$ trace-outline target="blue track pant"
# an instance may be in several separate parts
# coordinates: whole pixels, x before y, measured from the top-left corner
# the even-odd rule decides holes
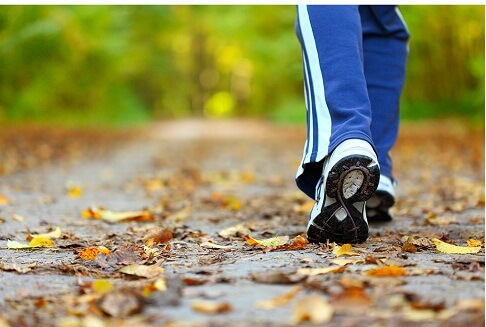
[[[314,6],[298,5],[297,9],[296,30],[303,52],[304,85],[307,114],[307,138],[304,148],[303,158],[296,177],[297,186],[311,198],[315,198],[315,187],[322,173],[322,160],[346,139],[355,138],[366,140],[373,145],[377,153],[382,175],[392,178],[392,163],[389,152],[395,141],[398,133],[399,113],[399,102],[404,80],[409,34],[397,6]]]

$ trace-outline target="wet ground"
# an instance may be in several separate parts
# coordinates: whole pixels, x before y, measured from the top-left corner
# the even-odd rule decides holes
[[[394,154],[399,185],[394,222],[371,225],[369,240],[347,251],[338,244],[306,244],[301,242],[312,202],[296,189],[293,178],[300,160],[305,134],[303,127],[286,127],[251,121],[192,121],[155,123],[140,132],[102,134],[64,131],[61,135],[49,134],[40,142],[41,131],[22,142],[22,133],[2,135],[5,152],[0,158],[2,171],[0,192],[0,326],[170,326],[327,324],[331,326],[360,326],[365,324],[383,326],[421,325],[426,326],[484,326],[484,130],[473,131],[458,122],[432,122],[403,126]],[[7,240],[29,244],[28,235],[53,232],[59,226],[61,234],[49,237],[53,246],[17,250],[7,247]],[[478,253],[462,254],[440,252],[433,239],[469,248],[480,246]],[[286,244],[250,245],[248,234],[256,240],[289,236]],[[130,273],[123,272],[124,267],[133,268]]]

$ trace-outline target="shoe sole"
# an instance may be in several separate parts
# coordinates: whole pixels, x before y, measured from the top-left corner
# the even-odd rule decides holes
[[[321,213],[316,216],[309,226],[307,231],[308,241],[316,243],[324,243],[328,241],[340,243],[363,243],[368,237],[368,224],[362,213],[354,206],[354,203],[361,202],[368,200],[376,190],[378,186],[380,174],[379,167],[373,159],[369,157],[361,155],[348,156],[338,161],[331,169],[327,177],[325,192],[328,197],[334,198],[336,202],[325,207]]]
[[[379,206],[370,210],[376,210],[376,214],[372,216],[368,216],[369,223],[379,223],[392,221],[392,215],[390,215],[389,210],[395,203],[394,197],[389,193],[385,191],[379,191],[379,190],[374,193],[380,198],[381,202]]]

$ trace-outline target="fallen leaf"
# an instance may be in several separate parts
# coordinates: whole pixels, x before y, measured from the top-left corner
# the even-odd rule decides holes
[[[7,318],[4,318],[1,314],[0,316],[0,327],[9,327],[11,326],[6,319]]]
[[[257,273],[251,273],[252,280],[258,283],[271,284],[294,284],[301,281],[306,277],[303,275],[299,275],[292,273],[288,273],[280,271],[274,271],[270,270],[270,271],[261,272]]]
[[[333,249],[333,255],[334,253],[337,257],[344,256],[355,256],[360,255],[352,250],[352,245],[350,244],[344,244],[341,246],[335,245]]]
[[[291,240],[289,245],[284,245],[277,247],[277,249],[282,250],[297,250],[306,248],[307,244],[307,240],[303,237],[299,235],[295,237],[295,238]]]
[[[13,220],[21,222],[25,220],[24,217],[21,216],[17,214],[14,214],[12,217]]]
[[[299,324],[303,322],[308,321],[315,324],[323,324],[329,322],[332,318],[334,313],[334,309],[332,307],[322,296],[316,295],[311,295],[302,300],[297,303],[292,312],[291,321],[294,324]]]
[[[246,234],[245,239],[250,246],[276,247],[285,244],[289,241],[289,237],[287,236],[275,237],[262,240],[260,240],[254,239],[251,235],[247,235]]]
[[[232,310],[232,308],[230,304],[226,302],[204,301],[196,301],[192,303],[192,308],[196,311],[200,313],[209,314],[214,314],[228,312]]]
[[[191,210],[190,207],[187,207],[166,217],[165,219],[177,222],[181,222],[185,220],[189,215]]]
[[[67,195],[71,198],[77,198],[81,197],[83,193],[83,189],[79,186],[72,186],[67,189]]]
[[[126,274],[131,275],[148,278],[152,278],[157,276],[165,272],[163,268],[159,266],[155,265],[147,266],[148,265],[131,264],[120,269],[119,272],[125,273]]]
[[[128,211],[116,212],[108,210],[98,208],[90,208],[82,211],[82,218],[95,219],[101,219],[112,223],[116,222],[129,221],[140,221],[138,222],[147,221],[153,221],[154,217],[151,213],[146,210],[138,211]]]
[[[294,210],[296,213],[303,214],[308,214],[312,209],[315,203],[315,201],[311,200],[303,203],[304,204],[294,206]]]
[[[106,254],[104,255],[108,255],[111,253],[110,252],[107,248],[103,247],[99,247],[95,248],[96,247],[89,247],[91,248],[86,248],[79,252],[77,256],[78,257],[84,260],[89,261],[96,259],[96,258],[100,252]]]
[[[293,289],[286,293],[280,296],[267,300],[260,300],[255,303],[255,307],[262,309],[268,310],[277,308],[285,305],[291,301],[302,289],[302,286],[297,286],[293,288]]]
[[[426,224],[443,226],[448,225],[452,223],[456,223],[457,221],[458,220],[454,217],[435,217],[433,218],[426,218],[424,221]]]
[[[352,287],[345,289],[342,293],[335,294],[331,297],[330,302],[333,306],[343,308],[354,310],[358,307],[364,307],[368,308],[372,301],[370,297],[365,294],[364,288],[360,287]]]
[[[167,288],[167,283],[165,279],[159,278],[152,284],[152,288],[158,291],[165,291]]]
[[[13,264],[9,265],[1,263],[0,264],[0,270],[7,271],[15,271],[21,274],[27,273],[28,272],[32,270],[32,268],[36,267],[37,265],[37,263],[35,261],[34,263],[26,264]]]
[[[481,250],[480,246],[473,247],[469,246],[458,246],[444,242],[434,237],[433,241],[436,246],[438,251],[443,253],[452,254],[468,254],[477,253]]]
[[[394,277],[405,276],[407,275],[407,271],[404,267],[389,265],[391,266],[384,266],[373,269],[366,271],[366,274],[370,276],[377,277]]]
[[[30,234],[27,238],[28,241],[32,240],[34,238],[50,238],[48,239],[55,238],[60,238],[62,235],[60,227],[58,227],[53,231],[48,233],[40,234]]]
[[[109,292],[103,295],[104,296],[97,301],[97,306],[105,313],[113,317],[120,318],[124,317],[141,312],[142,310],[142,305],[141,296],[129,290],[122,290],[118,291]]]
[[[242,224],[238,224],[238,225],[227,228],[219,232],[218,234],[222,237],[226,239],[233,237],[244,237],[250,234],[250,229],[246,227]]]
[[[38,237],[33,239],[32,239],[29,244],[26,244],[15,241],[8,240],[7,243],[7,247],[10,249],[26,249],[44,247],[51,247],[55,245],[51,239],[42,237]]]
[[[345,266],[349,264],[352,264],[363,263],[366,261],[362,259],[355,259],[339,258],[335,258],[337,259],[333,259],[331,262],[340,266]]]
[[[402,247],[402,251],[412,253],[416,253],[418,249],[417,248],[413,243],[407,241],[407,242],[404,243]]]
[[[146,246],[153,247],[154,244],[160,244],[169,242],[173,237],[172,231],[168,229],[162,228],[160,228],[150,234],[148,238],[145,242]]]
[[[6,206],[10,204],[10,200],[6,197],[4,195],[0,194],[0,206]]]
[[[309,276],[321,275],[329,273],[341,273],[345,270],[345,266],[341,266],[333,266],[322,268],[298,268],[297,273],[302,275]]]
[[[471,247],[476,247],[480,246],[479,247],[483,245],[483,241],[474,239],[468,239],[467,242],[468,246]]]
[[[92,288],[96,293],[100,294],[104,294],[110,292],[114,289],[114,286],[112,282],[106,279],[96,279],[92,284]]]
[[[230,246],[219,245],[219,244],[214,243],[207,241],[209,242],[204,242],[199,245],[202,247],[213,249],[230,249]]]

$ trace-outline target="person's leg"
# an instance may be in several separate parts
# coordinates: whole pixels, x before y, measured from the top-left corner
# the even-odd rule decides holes
[[[362,40],[362,32],[358,6],[313,6],[299,5],[296,23],[296,33],[301,44],[303,53],[305,96],[306,100],[308,133],[301,166],[297,174],[297,184],[302,191],[315,200],[315,188],[322,172],[322,161],[326,155],[332,152],[338,144],[347,139],[353,138],[362,139],[372,144],[372,140],[370,128],[371,120],[371,110],[363,67]]]
[[[386,221],[392,218],[388,210],[394,203],[394,178],[392,172],[392,160],[389,153],[396,140],[399,126],[399,103],[404,81],[408,47],[409,34],[397,6],[374,6],[359,6],[363,36],[364,75],[366,79],[372,114],[371,133],[375,148],[377,150],[381,173],[380,184],[376,195],[367,202],[367,213],[370,221]]]
[[[371,120],[371,110],[363,67],[362,32],[358,6],[311,6],[299,5],[298,10],[296,29],[303,52],[305,93],[307,112],[308,133],[301,166],[297,172],[296,181],[300,189],[316,201],[310,217],[307,233],[310,241],[362,242],[368,237],[367,216],[363,213],[364,203],[376,189],[379,177],[379,168],[373,148],[370,128]]]

